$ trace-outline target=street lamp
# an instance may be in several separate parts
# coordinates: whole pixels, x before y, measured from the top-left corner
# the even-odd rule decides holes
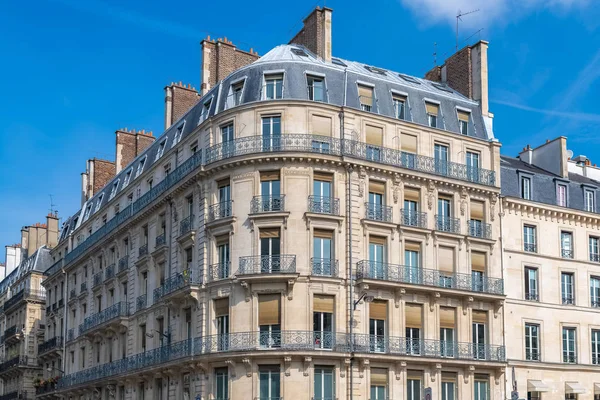
[[[159,334],[164,338],[167,340],[167,344],[169,344],[171,341],[171,333],[169,332],[166,334],[160,331],[154,329],[151,331]],[[154,337],[153,333],[146,333],[146,336],[149,338],[154,338]]]
[[[54,367],[47,367],[47,372],[52,372],[54,370],[58,371],[60,374],[64,375],[64,371],[61,370],[61,369]]]
[[[367,292],[363,293],[359,299],[354,302],[354,307],[353,305],[354,312],[356,309],[358,304],[364,299],[365,302],[369,303],[373,301],[374,300],[374,296],[367,296]]]

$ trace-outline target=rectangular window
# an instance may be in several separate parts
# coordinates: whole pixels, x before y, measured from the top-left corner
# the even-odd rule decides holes
[[[395,117],[401,120],[405,120],[406,118],[406,98],[407,97],[396,94],[392,94],[392,97],[394,108]]]
[[[274,116],[262,117],[262,129],[263,151],[278,151],[281,146],[281,117],[278,115]]]
[[[480,154],[475,152],[467,151],[466,156],[466,166],[467,178],[472,182],[476,182],[476,183],[480,182]]]
[[[599,245],[600,239],[597,237],[589,237],[589,257],[590,261],[596,262],[600,261]]]
[[[373,220],[384,221],[388,221],[385,204],[385,182],[371,181],[369,183],[369,190],[367,208],[367,218]]]
[[[487,312],[482,310],[472,310],[472,342],[474,350],[474,358],[477,359],[485,360],[487,352],[486,350],[487,344],[487,333],[486,329],[487,323]]]
[[[118,187],[120,180],[121,179],[116,179],[118,180],[114,182],[110,193],[109,200],[111,200],[116,195]]]
[[[140,161],[138,165],[138,166],[135,177],[137,178],[143,171],[145,163],[147,156],[144,156]]]
[[[449,147],[446,145],[444,145],[437,143],[434,146],[434,161],[435,173],[444,176],[448,176]]]
[[[259,400],[280,400],[280,369],[279,365],[269,366],[264,365],[259,367]]]
[[[372,111],[373,104],[374,100],[374,89],[371,87],[360,85],[358,85],[358,91],[360,107],[363,111],[368,111],[368,112]]]
[[[575,305],[574,298],[574,277],[573,273],[561,272],[561,283],[562,305]]]
[[[386,331],[387,309],[387,301],[379,300],[375,300],[369,304],[369,323],[370,345],[370,351],[375,352],[384,352],[386,349]]]
[[[520,179],[521,198],[522,198],[526,200],[531,200],[531,178],[522,176]]]
[[[490,400],[489,381],[489,377],[484,375],[475,375],[474,388],[474,400]]]
[[[533,361],[540,361],[540,356],[539,333],[539,325],[535,324],[525,324],[525,353],[526,360]]]
[[[215,308],[215,313],[217,329],[217,334],[219,338],[218,343],[218,350],[221,351],[227,350],[228,346],[229,322],[229,298],[222,298],[214,300]]]
[[[423,280],[423,271],[420,267],[421,249],[419,243],[409,242],[405,242],[404,259],[404,279],[409,283],[418,284],[422,284]]]
[[[564,258],[572,258],[574,257],[573,252],[573,242],[572,233],[563,231],[561,233],[561,257]]]
[[[525,300],[539,301],[538,278],[538,269],[530,267],[525,267]]]
[[[428,125],[431,127],[436,128],[438,125],[439,105],[431,103],[425,103],[426,107],[426,111],[428,120]]]
[[[267,100],[278,99],[282,99],[283,95],[283,74],[273,74],[271,75],[265,75],[265,84],[264,99]]]
[[[166,145],[166,139],[159,144],[159,145],[155,160],[158,160],[164,153],[164,152]]]
[[[335,378],[334,369],[331,367],[315,366],[314,371],[314,400],[331,400],[335,399]]]
[[[204,103],[202,109],[200,117],[200,122],[202,122],[207,119],[210,110],[212,99],[210,99]]]
[[[231,85],[230,94],[227,102],[228,106],[228,108],[240,105],[242,102],[242,98],[244,85],[244,81]]]
[[[523,236],[524,247],[524,251],[529,252],[537,252],[536,237],[536,227],[529,225],[524,225]]]
[[[276,348],[280,347],[281,343],[280,307],[280,294],[269,294],[267,295],[259,295],[259,318],[260,342],[261,347],[266,348]]]
[[[333,330],[334,297],[325,295],[315,294],[313,297],[313,328],[314,342],[315,346],[325,349],[331,349],[334,343]]]
[[[560,184],[558,184],[556,188],[557,194],[557,205],[559,206],[566,207],[567,205],[567,189],[566,185]]]
[[[589,212],[595,212],[595,191],[591,190],[585,190],[585,210]]]
[[[333,253],[334,246],[333,245],[333,231],[319,229],[315,229],[313,233],[313,249],[312,268],[312,272],[314,275],[327,276],[333,276],[332,273],[335,267]]]
[[[422,400],[422,381],[423,376],[421,371],[407,370],[407,400]]]
[[[123,188],[124,188],[129,184],[132,173],[132,168],[131,168],[126,172],[123,184]]]
[[[468,135],[469,118],[470,114],[468,112],[462,111],[459,110],[458,112],[459,132],[464,135]]]
[[[406,350],[406,354],[418,355],[422,354],[422,348],[423,344],[422,339],[422,326],[423,322],[422,320],[423,310],[420,304],[407,304],[405,306],[405,328]]]
[[[366,155],[368,160],[375,161],[380,161],[383,143],[383,128],[369,125],[366,125]]]
[[[576,329],[569,327],[563,327],[562,332],[563,363],[577,363],[576,340]]]
[[[591,336],[592,358],[592,364],[596,365],[600,364],[600,330],[595,330],[595,329],[591,331]]]
[[[418,141],[416,136],[406,134],[402,133],[401,136],[401,165],[406,168],[415,169],[417,165],[416,157],[417,151],[417,143]]]
[[[388,370],[383,368],[370,368],[370,400],[388,400],[387,394],[388,392]]]
[[[217,248],[217,271],[213,271],[212,278],[219,279],[225,279],[229,277],[230,261],[230,251],[229,236],[227,233],[226,235],[220,236],[216,238]]]
[[[215,400],[229,400],[229,396],[228,367],[222,368],[215,368]]]
[[[369,236],[369,271],[364,271],[373,279],[384,279],[387,277],[387,273],[386,256],[387,256],[386,239],[382,237]]]
[[[597,277],[593,276],[591,277],[590,278],[590,306],[593,307],[600,307],[600,277]]]
[[[455,353],[455,347],[456,338],[455,334],[456,324],[456,311],[454,308],[444,307],[440,307],[440,347],[442,357],[454,357]]]
[[[308,96],[309,100],[318,101],[322,102],[325,98],[325,89],[324,78],[320,77],[310,76],[310,74],[307,78],[308,92]]]
[[[456,392],[457,380],[457,374],[449,372],[442,372],[441,400],[456,400],[457,398]]]
[[[332,136],[332,121],[331,117],[328,117],[316,115],[311,115],[311,131],[314,136],[312,140],[312,151],[318,153],[330,154],[331,149],[331,141],[330,137]]]

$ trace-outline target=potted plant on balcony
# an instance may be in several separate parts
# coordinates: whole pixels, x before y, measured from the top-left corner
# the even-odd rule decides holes
[[[42,386],[42,380],[38,377],[33,380],[33,384],[34,388],[38,388]]]

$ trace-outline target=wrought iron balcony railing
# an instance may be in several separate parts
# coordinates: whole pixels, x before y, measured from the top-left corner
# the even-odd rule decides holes
[[[199,270],[187,269],[170,277],[165,280],[164,284],[154,290],[153,295],[153,299],[154,303],[158,302],[161,298],[187,286],[202,284],[202,276]]]
[[[148,295],[146,294],[142,294],[136,298],[136,312],[145,309],[147,306],[147,299]]]
[[[183,235],[193,230],[194,224],[194,214],[190,214],[190,215],[184,218],[180,221],[180,235]]]
[[[71,341],[75,339],[75,328],[70,328],[67,332],[67,341]]]
[[[339,263],[337,259],[325,258],[316,258],[312,257],[311,260],[312,271],[312,275],[318,276],[331,277],[338,277]]]
[[[355,334],[353,340],[353,350],[358,353],[377,353],[404,356],[412,356],[442,358],[469,360],[475,360],[504,362],[506,360],[505,347],[498,345],[480,344],[439,340],[421,339],[363,334]]]
[[[460,219],[442,215],[435,215],[436,225],[435,229],[439,231],[453,233],[460,234]]]
[[[491,224],[487,223],[477,220],[469,220],[467,228],[468,228],[468,232],[469,236],[486,239],[491,239],[492,234],[491,229]]]
[[[435,287],[486,293],[497,295],[503,295],[503,279],[499,278],[493,278],[485,276],[481,277],[470,274],[443,272],[439,270],[425,269],[417,267],[391,264],[364,260],[357,263],[357,269],[356,274],[357,278],[378,280]]]
[[[250,256],[240,257],[239,262],[239,268],[236,275],[261,274],[275,274],[296,273],[296,255],[261,255],[259,256]]]
[[[365,218],[369,220],[379,221],[386,222],[393,222],[392,217],[392,207],[373,203],[365,202]]]
[[[600,254],[596,253],[590,253],[589,257],[590,261],[595,262],[600,262]]]
[[[405,209],[401,209],[401,222],[400,220],[401,225],[416,227],[423,228],[427,228],[427,212],[421,212]]]
[[[52,305],[52,309],[53,311],[57,311],[58,309],[57,303],[53,303]]]
[[[92,280],[93,286],[91,287],[95,288],[103,283],[103,275],[102,271],[100,271],[93,275],[93,278]]]
[[[83,281],[80,286],[80,294],[81,294],[87,291],[87,282],[85,281]]]
[[[574,296],[566,295],[562,295],[562,304],[565,305],[575,305],[575,300]]]
[[[573,250],[569,249],[561,249],[561,257],[563,258],[572,259],[573,257]]]
[[[338,216],[340,215],[340,208],[339,199],[331,197],[315,196],[312,195],[308,197],[308,212],[314,213],[335,215]]]
[[[254,196],[251,202],[251,213],[253,214],[269,212],[278,212],[285,211],[285,195],[262,195],[260,196]]]
[[[5,330],[4,335],[5,339],[11,338],[17,334],[17,325],[13,325]]]
[[[566,363],[575,364],[578,362],[576,353],[574,354],[563,352],[563,363]]]
[[[37,366],[37,360],[35,357],[21,356],[16,356],[9,360],[0,364],[0,373],[4,372],[9,369],[13,367],[22,365],[23,366]]]
[[[231,269],[231,263],[228,261],[222,262],[210,265],[209,270],[208,278],[210,282],[229,278],[230,273]]]
[[[166,244],[166,234],[164,231],[163,233],[155,237],[155,248],[157,248]]]
[[[128,269],[129,265],[129,256],[127,255],[118,260],[118,271],[119,273],[123,272]]]
[[[142,245],[138,248],[138,257],[141,258],[147,255],[148,255],[148,244],[146,243]]]
[[[209,206],[208,213],[208,221],[211,222],[221,219],[227,218],[232,216],[232,206],[233,200],[219,202]]]
[[[528,292],[526,293],[525,294],[525,300],[534,301],[539,301],[539,294],[536,292]]]
[[[125,302],[120,302],[109,307],[98,313],[92,315],[86,318],[83,323],[79,327],[79,334],[83,334],[88,331],[98,326],[117,318],[125,317],[129,315],[129,303]]]
[[[58,300],[58,309],[62,308],[64,305],[64,299],[62,298]]]
[[[527,252],[537,252],[537,245],[534,243],[524,243],[524,251]]]
[[[64,341],[62,336],[58,336],[50,339],[38,345],[38,354],[42,354],[55,349],[61,349],[63,345]]]
[[[76,289],[74,289],[74,288],[70,290],[69,299],[71,300],[77,297]]]
[[[541,361],[541,354],[539,350],[537,349],[526,349],[526,354],[525,359],[529,361]]]
[[[104,279],[105,281],[111,279],[115,277],[115,264],[112,264],[106,267]]]
[[[20,302],[24,300],[29,300],[39,302],[45,302],[46,298],[45,290],[26,289],[22,289],[7,300],[4,304],[4,311],[8,310]]]

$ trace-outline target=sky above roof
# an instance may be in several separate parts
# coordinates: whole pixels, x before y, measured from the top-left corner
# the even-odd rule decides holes
[[[4,57],[0,67],[5,95],[0,98],[0,157],[2,164],[0,171],[0,245],[18,243],[21,226],[43,221],[52,203],[64,219],[80,207],[81,174],[89,157],[114,159],[115,130],[124,127],[162,132],[164,111],[164,86],[174,80],[200,86],[200,41],[207,36],[226,37],[243,50],[252,48],[262,54],[291,38],[302,27],[302,19],[316,6],[314,2],[263,1],[259,7],[253,2],[231,0],[224,10],[221,2],[85,0],[39,0],[34,3],[6,2],[0,15],[0,52]],[[421,77],[434,65],[434,52],[439,64],[455,51],[456,12],[480,11],[462,17],[459,27],[459,47],[482,38],[489,41],[490,110],[495,114],[494,133],[503,144],[502,153],[513,156],[526,144],[536,145],[561,135],[568,136],[568,148],[600,164],[600,146],[595,146],[600,117],[600,9],[590,0],[394,0],[368,3],[355,0],[328,0],[326,6],[333,8],[333,55]]]

